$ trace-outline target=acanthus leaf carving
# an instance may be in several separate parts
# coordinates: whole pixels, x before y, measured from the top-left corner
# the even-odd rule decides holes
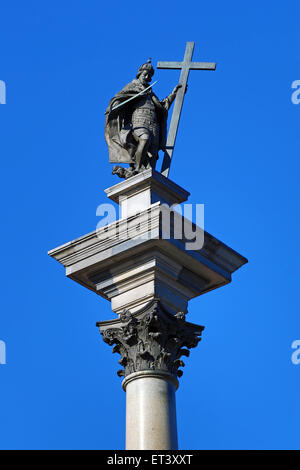
[[[125,368],[122,370],[118,370],[117,375],[125,377],[134,372],[145,370],[159,370],[171,373],[175,376],[181,377],[183,373],[179,368],[184,367],[184,363],[180,358],[183,356],[188,357],[190,353],[189,349],[196,347],[201,338],[201,333],[205,327],[186,322],[184,313],[180,312],[176,315],[172,315],[165,311],[157,299],[138,312],[134,314],[127,310],[121,313],[118,321],[113,321],[113,328],[110,322],[97,322],[104,341],[113,347],[113,353],[117,352],[122,356],[118,363]]]

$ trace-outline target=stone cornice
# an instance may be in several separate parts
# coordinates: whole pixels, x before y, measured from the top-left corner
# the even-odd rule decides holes
[[[114,249],[116,246],[125,245],[127,241],[132,241],[131,246],[135,244],[140,244],[144,237],[144,241],[157,240],[166,241],[180,247],[184,245],[185,240],[176,240],[172,238],[169,240],[163,240],[162,237],[159,216],[161,209],[159,204],[144,211],[140,214],[132,216],[127,219],[121,219],[97,231],[92,232],[77,239],[49,251],[48,254],[66,267],[99,253]],[[212,270],[218,268],[231,274],[247,262],[247,259],[225,244],[204,230],[204,245],[202,249],[196,251],[192,250],[188,251],[189,255],[197,259],[202,258],[202,262],[208,261],[207,267],[213,262]],[[136,225],[138,224],[140,228],[138,235],[136,232]],[[149,220],[151,220],[151,231],[149,231]],[[119,236],[114,236],[115,230]]]

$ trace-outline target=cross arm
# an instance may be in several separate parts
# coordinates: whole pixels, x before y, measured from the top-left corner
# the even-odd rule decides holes
[[[181,69],[183,65],[183,62],[167,61],[160,61],[158,62],[157,63],[157,69]]]
[[[216,63],[212,62],[191,62],[189,67],[191,71],[192,70],[215,70],[216,68]]]
[[[189,70],[215,70],[216,68],[216,63],[212,62],[191,62],[187,64]],[[158,62],[157,63],[157,69],[182,69],[185,64],[183,62],[169,61],[160,61]]]

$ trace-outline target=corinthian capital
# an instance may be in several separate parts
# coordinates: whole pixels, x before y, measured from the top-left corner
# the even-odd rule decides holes
[[[199,325],[193,324],[185,321],[185,314],[182,312],[172,315],[165,311],[158,300],[154,300],[145,307],[133,314],[127,310],[121,313],[119,319],[101,322],[97,323],[104,341],[111,346],[113,346],[113,352],[118,352],[121,356],[119,363],[124,367],[116,373],[120,376],[126,376],[132,373],[147,370],[158,370],[170,373],[174,376],[181,377],[183,372],[179,369],[185,365],[181,358],[183,356],[188,357],[190,353],[189,349],[196,347],[200,339],[204,327]]]

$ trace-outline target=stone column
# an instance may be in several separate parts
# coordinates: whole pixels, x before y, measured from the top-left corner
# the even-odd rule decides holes
[[[178,449],[176,411],[175,391],[178,387],[178,381],[170,374],[157,370],[145,370],[128,375],[123,382],[123,388],[126,392],[126,450],[166,450],[170,449],[174,450]]]
[[[127,310],[121,313],[119,319],[97,323],[105,342],[113,347],[113,352],[118,352],[121,356],[119,363],[125,368],[118,371],[118,376],[124,376],[123,388],[126,392],[126,450],[161,450],[178,449],[176,415],[175,392],[178,387],[178,378],[184,373],[179,368],[184,366],[181,356],[189,356],[189,349],[197,346],[204,327],[186,322],[184,313],[180,312],[174,315],[167,312],[160,303],[158,298],[142,309],[132,314]]]

